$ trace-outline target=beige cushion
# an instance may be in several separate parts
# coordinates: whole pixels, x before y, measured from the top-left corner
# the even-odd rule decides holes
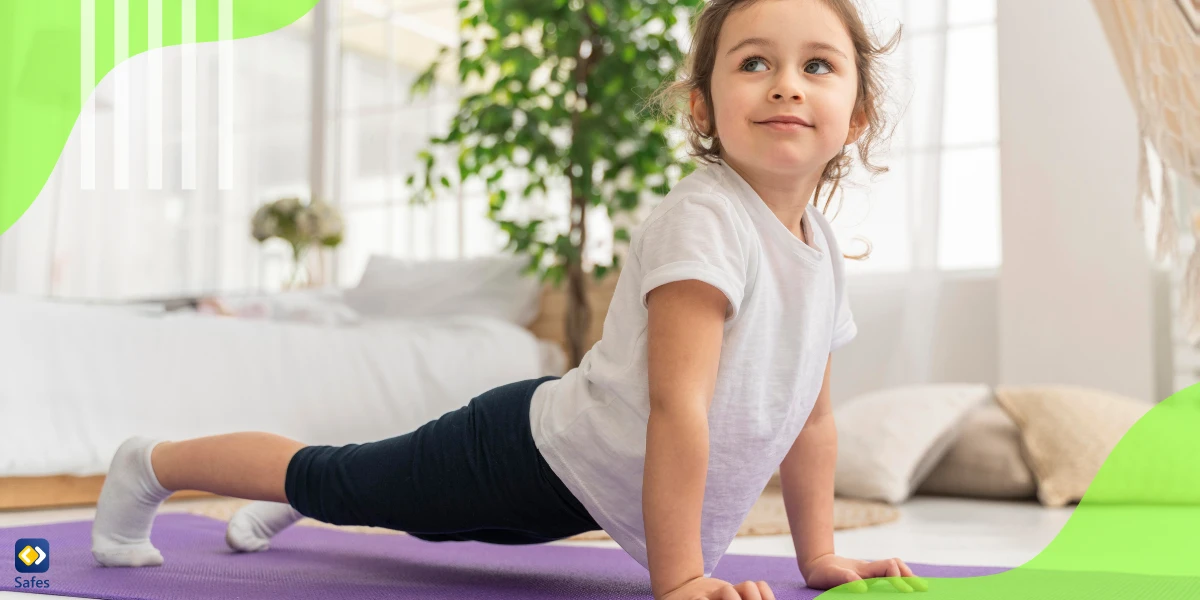
[[[882,501],[895,504],[905,501],[945,455],[957,438],[962,424],[974,408],[989,400],[992,394],[988,385],[943,383],[894,387],[860,395],[835,408],[834,415],[838,433],[838,445],[834,492],[839,496]]]
[[[1020,433],[1015,423],[995,401],[991,400],[973,411],[966,419],[956,441],[947,454],[918,488],[918,493],[982,498],[1009,499],[1033,498],[1036,492],[1036,482],[1022,455]]]
[[[1128,429],[1151,408],[1151,404],[1110,393],[1076,386],[999,386],[996,390],[996,400],[1012,418],[1020,431],[1024,456],[1036,479],[1038,488],[1037,495],[1042,504],[1056,507],[1080,500],[1107,457]]]

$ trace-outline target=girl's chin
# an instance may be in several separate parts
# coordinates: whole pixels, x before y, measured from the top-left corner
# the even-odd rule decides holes
[[[727,148],[725,152],[727,162],[731,160],[737,165],[752,169],[761,170],[776,173],[803,173],[822,170],[827,161],[821,161],[813,157],[811,152],[794,151],[788,148],[768,147],[758,148],[745,152],[738,152],[730,153]]]
[[[823,168],[823,164],[818,165],[809,157],[783,155],[778,153],[774,154],[767,153],[759,163],[764,168],[771,171],[792,173],[801,172],[807,172]]]

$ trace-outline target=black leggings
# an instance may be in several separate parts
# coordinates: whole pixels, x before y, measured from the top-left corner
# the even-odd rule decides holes
[[[601,528],[549,467],[534,444],[530,427],[530,400],[536,387],[554,376],[502,385],[471,400],[467,406],[450,412],[406,434],[376,442],[341,446],[308,446],[296,453],[288,465],[285,488],[288,502],[303,515],[331,524],[376,526],[403,531],[425,541],[477,541],[498,544],[531,544],[552,541]]]

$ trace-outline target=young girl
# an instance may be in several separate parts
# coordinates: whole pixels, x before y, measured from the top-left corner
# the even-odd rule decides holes
[[[674,187],[635,236],[598,344],[566,375],[512,383],[484,393],[464,406],[397,438],[340,447],[312,446],[266,433],[238,433],[172,442],[133,437],[118,449],[103,488],[93,529],[93,556],[106,566],[157,566],[164,561],[147,537],[157,507],[173,490],[192,489],[262,501],[243,508],[228,524],[226,539],[235,551],[264,551],[272,536],[304,516],[335,524],[377,526],[400,530],[426,541],[479,541],[500,544],[542,543],[601,528],[648,571],[655,599],[723,598],[774,599],[765,581],[734,585],[709,577],[778,466],[800,573],[809,587],[821,589],[870,577],[887,577],[903,592],[926,587],[899,559],[864,562],[834,555],[833,514],[836,432],[829,401],[829,355],[857,333],[843,289],[843,256],[816,201],[823,189],[834,189],[850,163],[846,146],[857,143],[863,162],[882,128],[877,57],[896,42],[880,48],[868,35],[851,0],[712,0],[698,17],[686,78],[666,90],[663,99],[686,95],[691,149],[705,164]]]

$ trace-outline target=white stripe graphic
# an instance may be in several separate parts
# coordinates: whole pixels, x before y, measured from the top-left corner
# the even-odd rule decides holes
[[[82,190],[95,190],[95,107],[89,100],[95,84],[95,0],[80,0],[81,15],[80,24],[81,43],[80,50],[80,98],[81,102],[80,133],[81,158],[80,169],[80,184]]]
[[[218,111],[218,184],[220,190],[231,190],[233,186],[234,127],[233,60],[233,0],[220,0],[218,8],[218,84],[219,88]]]
[[[195,43],[196,35],[196,0],[182,0],[182,41],[181,53],[182,57],[181,116],[181,124],[182,188],[186,190],[196,190],[196,136],[197,126],[196,101],[197,59]]]
[[[146,97],[147,139],[147,187],[151,190],[161,190],[163,170],[162,156],[163,138],[162,108],[162,52],[158,49],[162,48],[162,0],[148,0],[147,11],[148,40],[147,57]]]
[[[130,86],[128,65],[121,65],[128,58],[129,34],[128,0],[114,0],[114,102],[114,112],[113,175],[114,189],[126,191],[129,187],[129,148],[130,144],[129,121]]]

